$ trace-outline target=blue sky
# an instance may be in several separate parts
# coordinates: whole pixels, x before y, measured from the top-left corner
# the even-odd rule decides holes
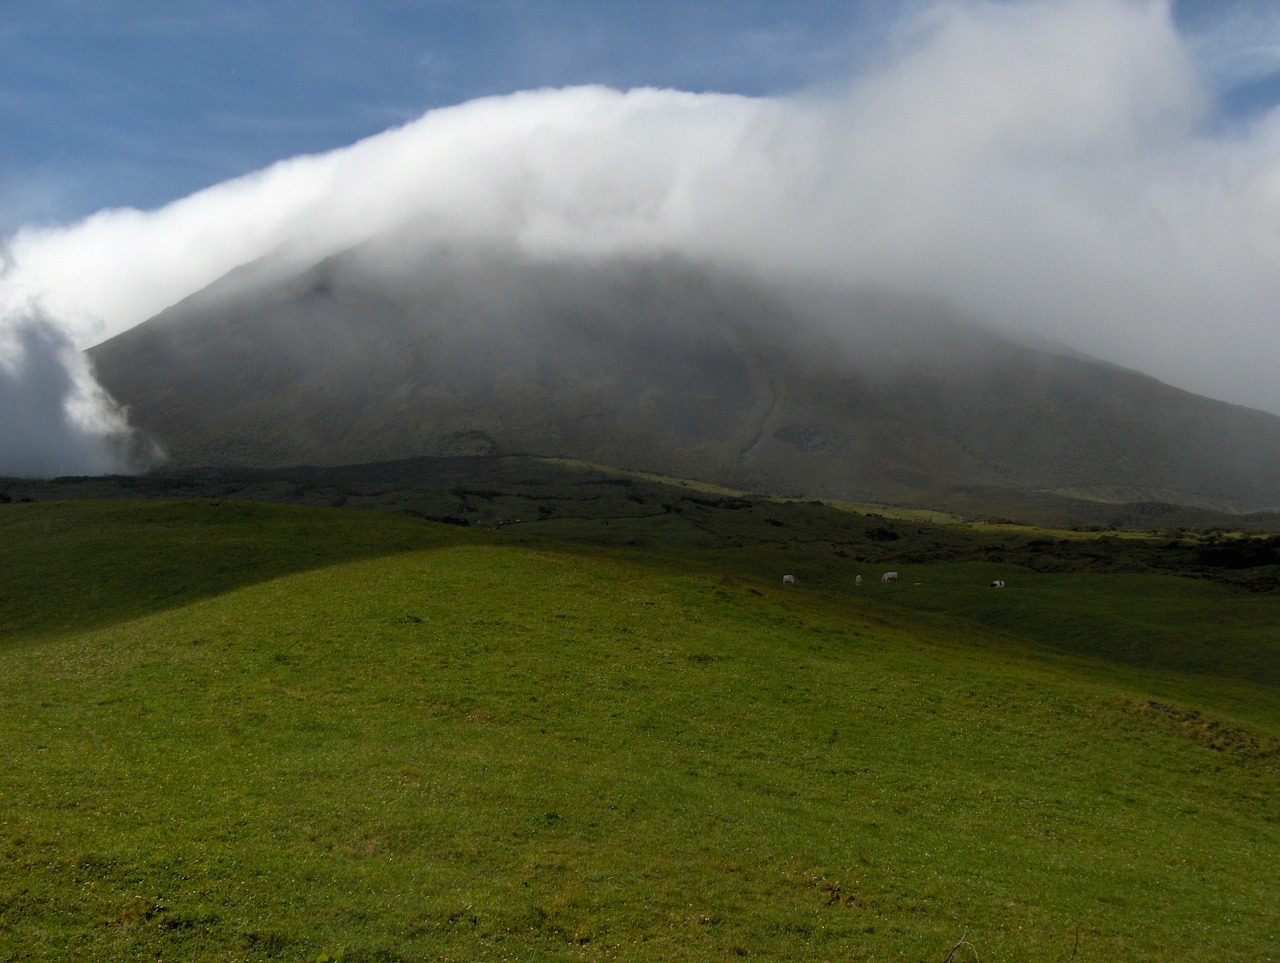
[[[807,0],[800,2],[689,3],[682,0],[343,0],[0,0],[0,127],[5,145],[0,181],[7,229],[28,218],[64,220],[105,206],[128,205],[146,208],[292,155],[328,150],[410,120],[428,109],[522,89],[590,83],[627,87],[648,85],[757,94],[789,92],[847,72],[887,29],[878,5]]]
[[[928,4],[910,0],[330,0],[0,0],[0,236],[27,222],[64,223],[108,206],[150,208],[286,157],[329,150],[413,119],[428,109],[522,89],[590,83],[626,88],[644,85],[759,95],[787,93],[836,81],[875,63],[896,24]],[[1174,14],[1228,120],[1280,103],[1280,4],[1272,0],[1179,0]]]

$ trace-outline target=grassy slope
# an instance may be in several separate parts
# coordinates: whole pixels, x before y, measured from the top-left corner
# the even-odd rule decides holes
[[[5,558],[0,683],[0,959],[305,959],[341,951],[347,959],[939,959],[966,931],[986,961],[1067,958],[1106,960],[1275,959],[1280,882],[1280,708],[1273,672],[1279,598],[1165,576],[1020,573],[1003,594],[982,587],[994,567],[973,562],[903,568],[904,583],[851,589],[846,563],[796,546],[685,549],[667,558],[634,548],[575,547],[359,513],[202,504],[8,505],[0,514]],[[1130,638],[1123,668],[1097,659]],[[782,590],[782,567],[801,573],[801,585]]]
[[[361,557],[391,553],[429,545],[439,539],[432,527],[414,526],[381,514],[284,512],[244,502],[178,503],[81,502],[5,506],[0,518],[0,647],[57,633],[109,624],[147,612],[159,611],[279,575]]]

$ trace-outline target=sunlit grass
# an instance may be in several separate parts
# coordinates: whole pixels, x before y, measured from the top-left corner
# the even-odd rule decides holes
[[[1275,952],[1280,772],[1274,688],[1229,655],[1206,668],[1193,640],[1219,624],[1248,635],[1260,659],[1277,600],[1184,580],[1039,575],[999,593],[984,587],[987,569],[944,565],[905,570],[905,584],[854,590],[840,582],[782,587],[770,550],[736,556],[733,570],[711,553],[674,562],[642,553],[562,548],[396,520],[351,526],[343,513],[275,509],[245,514],[240,533],[276,539],[272,563],[166,606],[155,600],[194,576],[205,555],[144,569],[162,584],[132,585],[117,622],[51,632],[62,615],[30,616],[38,636],[0,651],[0,957],[31,959],[306,959],[342,952],[345,959],[941,959],[964,933],[987,961],[1069,958],[1119,960],[1266,959]],[[1176,665],[1138,660],[1108,670],[1087,635],[1153,625],[1185,585],[1189,593],[1164,626]],[[100,525],[124,566],[150,534],[136,505]],[[192,506],[172,530],[200,539],[224,520],[218,507]],[[1071,599],[1078,623],[1054,642]]]

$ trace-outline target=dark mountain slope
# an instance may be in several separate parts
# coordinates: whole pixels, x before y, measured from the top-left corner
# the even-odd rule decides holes
[[[966,486],[1021,490],[1066,490],[1089,498],[1154,499],[1232,510],[1280,507],[1280,418],[1194,396],[1138,374],[1082,358],[1024,347],[944,319],[936,309],[868,296],[838,298],[781,292],[752,279],[673,259],[546,263],[506,253],[443,250],[411,260],[384,241],[291,273],[269,264],[250,265],[91,352],[99,379],[179,465],[349,464],[414,456],[516,452],[569,457],[768,490],[819,496],[893,499]]]

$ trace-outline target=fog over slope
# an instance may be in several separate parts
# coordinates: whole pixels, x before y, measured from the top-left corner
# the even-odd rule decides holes
[[[29,343],[13,334],[39,313],[80,348],[129,329],[245,263],[276,271],[281,282],[372,237],[395,236],[399,249],[381,251],[387,276],[445,242],[507,250],[551,264],[603,265],[617,258],[678,258],[748,274],[788,290],[838,285],[945,303],[950,312],[1026,338],[1047,338],[1210,396],[1280,412],[1280,331],[1280,111],[1244,129],[1222,129],[1163,1],[1069,0],[1056,3],[944,3],[906,24],[881,63],[843,86],[774,100],[644,89],[625,92],[596,87],[526,92],[431,112],[413,123],[329,154],[296,158],[150,212],[106,211],[70,228],[27,228],[8,241],[0,290],[0,376],[11,396],[23,393]],[[86,372],[72,367],[62,400],[28,392],[20,405],[54,406],[73,433],[103,434],[102,402]],[[0,471],[22,470],[39,438],[5,432]],[[295,337],[311,338],[301,317]]]
[[[963,323],[936,303],[807,283],[795,286],[675,255],[547,258],[492,244],[421,247],[392,233],[282,278],[275,258],[245,266],[145,323],[89,350],[104,386],[130,406],[137,425],[164,444],[175,466],[271,467],[356,464],[416,457],[516,453],[552,456],[719,482],[743,489],[838,498],[949,502],[966,492],[1000,496],[1043,490],[1116,500],[1156,500],[1228,510],[1280,508],[1280,417],[1204,399],[1135,373],[1062,351],[1021,345]]]

